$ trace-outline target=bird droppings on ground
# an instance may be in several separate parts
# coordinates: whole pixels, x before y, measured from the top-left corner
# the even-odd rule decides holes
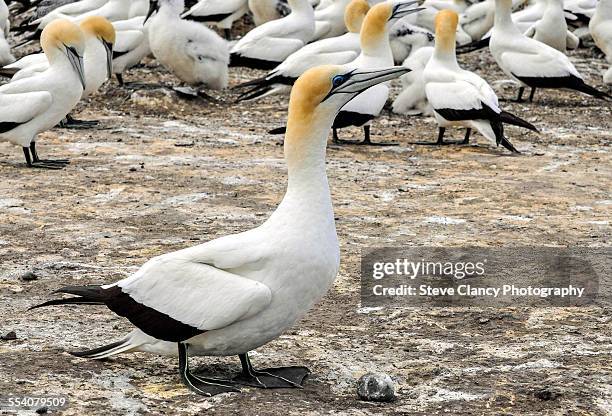
[[[273,97],[236,107],[231,90],[215,94],[220,103],[180,99],[170,87],[177,81],[151,61],[126,75],[126,80],[158,85],[153,89],[124,89],[108,86],[77,110],[78,118],[102,120],[94,130],[57,129],[42,134],[38,144],[47,156],[70,156],[72,163],[65,171],[48,173],[26,169],[16,148],[0,143],[0,302],[0,334],[15,332],[18,338],[0,342],[0,392],[65,394],[71,403],[62,414],[139,414],[326,414],[484,414],[494,409],[505,414],[536,415],[578,414],[605,415],[612,413],[612,373],[609,363],[612,346],[610,310],[591,307],[577,309],[361,308],[359,297],[360,255],[362,248],[378,246],[521,246],[525,245],[610,246],[612,111],[608,105],[574,93],[542,91],[536,104],[504,103],[505,107],[541,128],[540,135],[510,127],[507,132],[522,155],[513,156],[476,135],[477,146],[415,146],[416,141],[435,141],[435,124],[428,118],[384,114],[373,126],[373,141],[396,141],[396,148],[328,146],[328,167],[342,252],[341,270],[332,292],[295,327],[251,356],[255,366],[306,365],[313,371],[302,391],[243,389],[243,394],[225,394],[209,399],[192,394],[179,382],[175,359],[138,353],[100,362],[78,359],[65,352],[103,345],[129,331],[129,323],[101,308],[70,308],[27,312],[27,308],[47,298],[50,292],[64,285],[113,282],[130,274],[151,257],[256,226],[275,208],[284,192],[286,171],[280,137],[266,134],[286,120],[286,97]],[[359,378],[368,372],[388,374],[396,384],[397,399],[390,403],[363,402],[356,393]],[[236,358],[193,358],[196,369],[225,376],[240,370]],[[487,52],[479,52],[463,63],[492,81],[504,79]],[[263,75],[256,70],[231,70],[231,85]],[[580,50],[585,67],[603,68],[603,64]],[[515,87],[505,84],[497,87],[501,98],[514,97]],[[361,130],[342,130],[344,139],[360,139]],[[590,83],[600,86],[598,74],[591,70]],[[462,138],[461,130],[448,130],[449,137]],[[34,282],[21,278],[30,272],[38,277]]]

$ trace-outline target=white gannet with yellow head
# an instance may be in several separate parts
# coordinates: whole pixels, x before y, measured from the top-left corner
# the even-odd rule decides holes
[[[594,41],[597,46],[606,56],[607,61],[610,63],[610,67],[604,75],[604,82],[607,84],[612,84],[612,0],[599,0],[595,13],[589,24],[589,28]]]
[[[287,131],[284,143],[285,158],[288,169],[288,186],[284,198],[272,215],[261,226],[242,233],[223,237],[204,244],[154,258],[141,267],[134,275],[113,284],[62,288],[56,292],[76,296],[47,302],[37,307],[67,304],[101,304],[129,320],[136,328],[124,338],[110,345],[74,354],[81,357],[100,359],[124,352],[141,351],[179,356],[179,376],[187,387],[199,394],[209,396],[226,392],[236,392],[241,384],[260,388],[301,387],[310,371],[305,367],[288,367],[257,371],[251,364],[247,353],[277,338],[310,310],[325,294],[332,285],[339,270],[340,254],[331,196],[326,170],[326,148],[328,134],[337,112],[350,100],[368,88],[399,76],[408,71],[401,67],[367,70],[354,69],[343,66],[322,66],[308,70],[295,83],[290,98]],[[220,356],[239,355],[243,372],[231,380],[213,379],[192,374],[188,365],[188,355]]]
[[[504,134],[504,123],[512,124],[532,130],[538,131],[533,125],[507,112],[501,110],[496,94],[486,81],[474,73],[460,68],[456,58],[456,30],[459,18],[458,14],[451,10],[443,10],[438,13],[435,22],[435,50],[424,70],[423,76],[427,98],[433,109],[434,116],[439,126],[439,133],[437,145],[449,144],[443,141],[445,129],[451,126],[462,126],[468,129],[463,143],[468,144],[472,129],[475,129],[492,142],[497,145],[501,144],[512,152],[518,152]]]
[[[28,167],[61,169],[68,161],[40,160],[36,150],[36,140],[38,134],[54,127],[74,108],[79,101],[85,88],[85,79],[83,59],[85,41],[82,31],[75,24],[63,19],[52,22],[44,29],[41,38],[41,45],[49,63],[48,69],[35,75],[0,86],[0,140],[7,141],[22,147]]]
[[[495,0],[496,4],[495,21],[490,41],[490,50],[499,66],[506,74],[519,83],[520,87],[517,100],[521,102],[525,87],[531,87],[530,101],[532,101],[537,88],[564,89],[575,90],[600,99],[612,99],[611,96],[586,84],[578,71],[566,55],[542,42],[526,37],[513,22],[511,13],[512,5],[512,0]]]
[[[364,69],[382,68],[394,65],[394,59],[389,40],[389,30],[396,20],[408,15],[418,12],[423,9],[413,7],[419,1],[395,0],[388,0],[371,7],[365,18],[360,35],[361,54],[348,65],[354,68]],[[339,113],[333,124],[333,139],[336,144],[344,143],[370,145],[387,145],[384,143],[373,143],[370,139],[370,124],[381,112],[389,96],[389,87],[385,84],[378,84],[347,104]],[[337,130],[351,126],[364,127],[365,139],[360,142],[343,142],[338,137]]]
[[[239,100],[252,100],[278,93],[288,93],[296,79],[307,70],[318,65],[326,64],[341,65],[353,61],[361,51],[359,35],[365,17],[370,8],[366,0],[352,0],[345,10],[345,23],[349,33],[337,37],[324,39],[308,44],[291,55],[282,63],[264,77],[240,85],[235,88],[250,88],[240,96]]]

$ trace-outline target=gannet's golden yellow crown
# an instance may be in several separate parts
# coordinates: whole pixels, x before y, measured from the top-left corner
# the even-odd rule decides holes
[[[455,49],[456,33],[459,17],[455,11],[446,9],[437,13],[435,20],[435,41],[437,46],[444,51],[451,51]]]
[[[372,7],[367,13],[363,22],[360,39],[362,49],[375,46],[386,34],[386,26],[393,13],[393,6],[387,2],[383,2]]]
[[[78,26],[71,22],[65,19],[57,19],[46,26],[42,32],[41,37],[41,48],[47,53],[55,49],[61,48],[65,45],[71,47],[75,47],[78,51],[82,53],[84,46],[84,37],[82,32]]]
[[[332,65],[323,65],[308,70],[297,79],[291,91],[289,105],[288,128],[293,125],[300,126],[306,126],[311,120],[318,105],[322,102],[332,89],[332,78],[340,73],[341,67]]]
[[[364,19],[370,8],[368,2],[365,0],[352,0],[350,4],[346,7],[344,18],[345,24],[349,32],[354,33],[360,33],[361,29]]]
[[[110,21],[103,17],[99,16],[92,16],[83,20],[80,24],[81,29],[84,33],[88,33],[100,38],[108,43],[114,44],[116,39],[116,33],[114,28]]]

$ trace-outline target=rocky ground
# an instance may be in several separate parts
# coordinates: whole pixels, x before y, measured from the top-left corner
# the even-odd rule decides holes
[[[180,99],[168,88],[177,80],[152,62],[127,75],[127,80],[164,84],[154,89],[122,89],[113,81],[90,101],[78,107],[78,118],[101,120],[93,130],[54,130],[41,134],[39,149],[45,157],[70,158],[73,163],[63,171],[42,171],[25,168],[20,148],[0,143],[0,336],[14,330],[18,339],[0,341],[0,394],[65,394],[71,402],[63,414],[142,414],[299,415],[332,414],[363,415],[383,414],[612,415],[612,322],[609,308],[424,308],[371,310],[361,308],[359,294],[361,249],[382,246],[579,246],[610,247],[612,110],[609,104],[569,92],[541,92],[534,104],[503,103],[506,108],[539,126],[541,135],[509,127],[507,133],[522,154],[515,156],[475,135],[476,145],[458,147],[416,146],[414,141],[435,140],[436,129],[432,119],[385,114],[373,126],[374,141],[397,141],[397,147],[328,146],[328,164],[343,263],[335,285],[322,302],[290,332],[252,354],[255,365],[304,364],[314,372],[302,391],[244,389],[243,394],[227,394],[208,399],[192,395],[180,384],[175,359],[141,354],[126,355],[100,363],[71,357],[65,351],[102,345],[124,334],[130,326],[101,307],[57,308],[27,312],[28,307],[48,298],[49,292],[63,285],[110,282],[128,275],[151,257],[259,225],[275,208],[285,190],[286,172],[280,139],[265,132],[284,123],[287,99],[279,97],[234,106],[232,91],[214,93],[220,103]],[[382,405],[357,400],[356,380],[368,371],[389,373],[397,385],[397,400]],[[582,50],[572,57],[591,83],[600,86],[603,61]],[[503,78],[486,51],[461,58],[492,82]],[[236,358],[194,359],[199,367],[223,375],[240,369]],[[262,74],[251,71],[231,71],[232,85]],[[500,97],[514,97],[514,87],[498,84]],[[358,129],[341,132],[345,138],[360,138]],[[462,138],[463,131],[449,130],[450,137]],[[37,280],[21,279],[31,271]]]

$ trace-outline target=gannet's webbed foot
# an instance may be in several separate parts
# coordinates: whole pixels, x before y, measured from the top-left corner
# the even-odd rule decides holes
[[[198,90],[188,86],[183,86],[179,87],[173,87],[172,90],[176,92],[179,97],[187,99],[195,99],[200,98],[206,101],[213,103],[219,103],[219,100],[211,96],[202,90]]]
[[[69,159],[51,160],[41,160],[38,156],[36,148],[36,143],[32,142],[29,147],[23,147],[23,150],[26,161],[26,163],[29,168],[33,168],[55,170],[60,170],[70,163]]]
[[[232,380],[238,384],[267,389],[278,388],[302,388],[306,377],[311,373],[308,368],[301,366],[296,366],[277,368],[271,368],[258,370],[254,369],[247,354],[239,355],[242,366],[242,372]]]
[[[60,121],[60,127],[64,128],[77,129],[88,129],[93,127],[99,124],[99,120],[80,120],[73,118],[69,113],[61,123]]]
[[[359,145],[376,146],[396,146],[399,144],[397,143],[373,142],[371,141],[370,132],[370,126],[364,126],[364,140],[355,144]]]
[[[449,145],[454,144],[459,144],[456,142],[445,142],[444,140],[444,136],[446,129],[447,128],[441,127],[439,129],[439,133],[438,138],[436,142],[414,142],[410,144],[413,144],[418,145],[439,146]]]
[[[220,380],[206,377],[196,376],[190,372],[188,364],[188,348],[186,344],[178,343],[179,363],[179,370],[181,379],[186,386],[193,392],[200,395],[210,397],[218,394],[232,392],[241,392],[238,388],[234,387],[232,382],[228,380]]]
[[[524,102],[523,95],[525,91],[525,87],[520,87],[519,90],[517,98],[514,100],[510,100],[517,103],[521,103]]]

